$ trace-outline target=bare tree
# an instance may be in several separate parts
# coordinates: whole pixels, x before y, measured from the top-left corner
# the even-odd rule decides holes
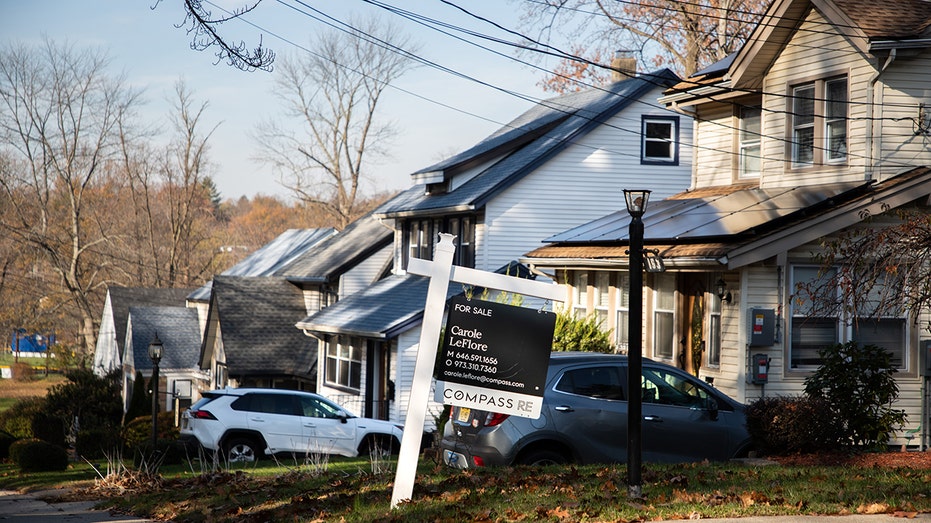
[[[254,10],[263,0],[256,0],[230,12],[224,11],[225,15],[215,16],[213,12],[205,8],[201,0],[183,0],[185,12],[185,19],[180,26],[185,28],[188,34],[192,37],[191,48],[200,51],[215,48],[218,61],[225,61],[232,66],[249,72],[257,69],[271,71],[275,57],[275,53],[267,48],[263,48],[261,38],[257,46],[251,52],[243,40],[236,43],[220,34],[220,28],[224,23],[237,18]],[[162,1],[156,0],[153,9]]]
[[[0,230],[14,239],[21,248],[33,249],[56,275],[78,317],[84,350],[92,351],[95,343],[94,319],[98,316],[99,304],[94,301],[94,292],[102,283],[101,273],[106,270],[107,259],[97,253],[108,242],[114,220],[105,206],[97,206],[103,185],[114,181],[105,179],[104,166],[115,157],[119,147],[119,127],[128,121],[138,101],[138,93],[125,85],[122,77],[107,75],[108,58],[96,50],[78,50],[66,45],[59,46],[48,40],[39,49],[12,45],[0,51],[0,154],[5,158],[0,173],[0,197],[5,212],[0,215]]]
[[[686,2],[671,0],[612,2],[601,0],[518,0],[524,7],[523,25],[534,33],[537,46],[547,48],[545,42],[553,41],[557,33],[569,28],[563,36],[574,44],[573,52],[563,58],[556,70],[600,84],[609,65],[599,58],[613,56],[615,50],[622,49],[640,54],[643,61],[650,60],[657,66],[667,66],[687,76],[739,49],[769,4],[770,0],[707,0]],[[565,89],[566,85],[556,82],[556,86]],[[552,83],[544,81],[544,88]]]
[[[259,127],[258,138],[262,146],[262,160],[278,169],[284,184],[305,204],[323,206],[343,228],[361,213],[356,207],[361,183],[369,171],[368,165],[385,156],[387,141],[396,133],[392,125],[378,121],[377,109],[388,86],[415,64],[399,48],[415,54],[408,37],[401,35],[395,26],[373,18],[353,25],[355,29],[346,32],[335,30],[318,35],[310,53],[283,59],[277,72],[278,93],[284,105],[286,119],[295,124],[296,130],[281,124],[279,120],[271,120]]]
[[[913,208],[893,211],[877,216],[866,216],[861,224],[839,235],[824,239],[820,251],[814,257],[821,267],[817,278],[797,283],[794,290],[796,299],[811,316],[842,317],[852,321],[866,321],[907,315],[917,318],[919,313],[931,311],[931,215],[924,209]]]
[[[125,207],[134,214],[120,239],[134,256],[133,263],[125,264],[128,279],[134,283],[162,287],[189,286],[199,284],[213,272],[214,266],[217,226],[212,181],[209,175],[208,142],[217,125],[204,133],[200,130],[208,103],[196,105],[185,83],[180,80],[175,84],[173,108],[170,118],[172,134],[169,142],[164,148],[155,148],[127,139],[123,142],[121,165],[131,188],[127,197],[133,201]]]

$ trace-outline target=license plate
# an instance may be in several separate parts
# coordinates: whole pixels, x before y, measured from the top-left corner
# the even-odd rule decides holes
[[[460,407],[457,417],[457,421],[465,423],[469,421],[471,410],[470,408]]]

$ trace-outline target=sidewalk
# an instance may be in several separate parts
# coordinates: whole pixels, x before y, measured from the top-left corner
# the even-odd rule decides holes
[[[0,490],[0,523],[51,523],[61,521],[71,523],[150,523],[152,520],[122,515],[112,515],[107,511],[93,510],[94,501],[49,503],[43,499],[54,500],[59,491],[39,491],[23,494],[13,491]]]

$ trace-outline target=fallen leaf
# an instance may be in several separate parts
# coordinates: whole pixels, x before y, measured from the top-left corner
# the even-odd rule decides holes
[[[857,513],[864,514],[877,514],[886,513],[890,511],[890,507],[884,503],[872,503],[868,505],[860,505],[857,509]]]
[[[894,517],[913,519],[917,517],[918,513],[917,511],[896,511],[891,515]]]

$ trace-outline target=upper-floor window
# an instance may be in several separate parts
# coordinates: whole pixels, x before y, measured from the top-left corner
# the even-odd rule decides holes
[[[678,165],[679,120],[678,116],[642,116],[642,125],[641,164],[663,164]]]
[[[742,106],[739,111],[738,117],[739,123],[739,176],[742,178],[759,177],[761,166],[761,106]]]
[[[791,105],[790,109],[791,127],[791,160],[793,167],[803,167],[821,163],[839,163],[847,160],[847,113],[848,109],[847,78],[841,77],[824,81],[812,82],[796,86],[791,89]]]
[[[404,244],[403,249],[405,268],[410,258],[418,258],[426,260],[431,260],[433,256],[433,249],[437,241],[439,233],[447,233],[455,236],[456,249],[453,259],[453,264],[466,267],[474,267],[475,218],[471,216],[454,216],[452,217],[408,220],[403,226],[404,233],[403,240]]]

